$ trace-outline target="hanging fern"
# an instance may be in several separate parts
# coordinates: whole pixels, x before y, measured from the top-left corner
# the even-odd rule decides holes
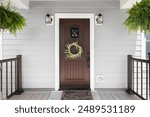
[[[22,29],[26,24],[26,19],[19,13],[15,11],[11,10],[10,5],[10,1],[7,6],[4,6],[2,3],[0,6],[0,27],[1,31],[2,31],[6,30],[10,32],[11,34],[16,35],[16,33],[19,29],[20,32]]]
[[[140,31],[145,33],[150,32],[150,0],[142,0],[142,1],[138,3],[138,2],[135,3],[131,9],[129,9],[127,13],[129,14],[128,18],[125,20],[124,25],[128,28],[129,32],[135,32],[139,30],[140,30]]]

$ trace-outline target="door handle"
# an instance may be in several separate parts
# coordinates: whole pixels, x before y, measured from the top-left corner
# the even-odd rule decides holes
[[[86,59],[87,63],[87,67],[90,68],[90,54],[91,53],[87,52],[87,61]]]

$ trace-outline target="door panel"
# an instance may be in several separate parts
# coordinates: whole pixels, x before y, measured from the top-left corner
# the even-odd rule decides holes
[[[60,19],[60,89],[90,89],[90,24],[89,19]],[[82,47],[83,51],[83,52],[80,58],[72,59],[71,60],[66,58],[66,54],[64,53],[66,48],[65,45],[73,42],[78,42],[78,44]],[[72,49],[71,51],[75,53],[76,53],[76,48],[70,48]]]

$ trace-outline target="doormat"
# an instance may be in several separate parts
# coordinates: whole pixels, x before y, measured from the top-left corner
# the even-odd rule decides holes
[[[67,90],[63,91],[62,95],[61,100],[93,100],[93,98],[92,94],[90,90]]]

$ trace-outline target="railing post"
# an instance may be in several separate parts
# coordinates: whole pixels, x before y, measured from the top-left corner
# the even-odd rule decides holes
[[[150,99],[150,53],[148,53],[149,59],[149,77],[148,75],[149,79],[149,87],[148,85],[149,89],[149,93],[148,91],[149,95],[149,101]]]
[[[23,93],[24,92],[22,88],[22,56],[21,55],[17,55],[17,89],[15,93],[17,95],[19,95]]]
[[[132,78],[133,68],[132,59],[132,55],[128,55],[127,58],[127,67],[128,65],[127,69],[128,75],[127,88],[126,92],[129,94],[133,94],[132,89]]]
[[[2,88],[3,90],[2,81],[2,63],[0,61],[0,100],[2,100],[3,96],[3,91]]]
[[[148,53],[148,60],[150,60],[150,53]]]

